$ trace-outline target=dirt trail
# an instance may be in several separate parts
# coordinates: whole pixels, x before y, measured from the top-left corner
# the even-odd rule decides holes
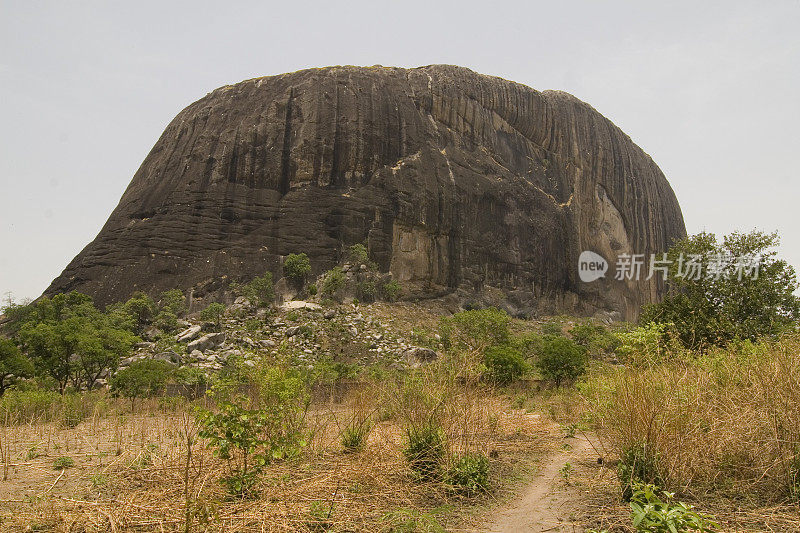
[[[562,450],[546,459],[530,484],[522,495],[497,512],[493,523],[488,524],[477,531],[497,533],[527,533],[584,531],[581,527],[572,523],[571,515],[576,512],[579,502],[578,488],[566,484],[560,472],[561,468],[568,462],[575,468],[581,463],[594,462],[596,454],[588,440],[582,436],[574,439],[565,440],[572,448],[568,450]]]

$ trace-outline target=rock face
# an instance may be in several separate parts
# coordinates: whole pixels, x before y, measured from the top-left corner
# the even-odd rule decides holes
[[[350,245],[363,242],[382,271],[390,272],[411,294],[482,293],[496,289],[518,304],[588,312],[601,308],[617,310],[629,317],[659,293],[657,281],[579,281],[577,259],[583,249],[600,253],[613,265],[619,253],[659,253],[686,231],[676,197],[657,165],[618,128],[585,103],[563,92],[538,90],[459,67],[438,65],[414,69],[331,67],[255,79],[220,88],[182,110],[168,126],[135,175],[101,232],[47,289],[46,294],[75,289],[92,295],[100,305],[123,299],[136,289],[153,293],[175,287],[189,290],[194,298],[220,297],[231,280],[247,280],[269,269],[279,277],[284,255],[306,251],[317,274],[337,264]]]

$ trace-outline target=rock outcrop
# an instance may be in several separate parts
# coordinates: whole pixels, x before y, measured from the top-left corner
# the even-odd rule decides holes
[[[155,144],[100,233],[47,289],[46,294],[75,289],[92,295],[100,305],[126,298],[136,289],[154,293],[174,287],[189,290],[194,299],[220,297],[231,280],[247,280],[269,269],[280,276],[282,258],[293,252],[307,252],[317,274],[338,263],[349,244],[365,243],[382,272],[390,272],[411,294],[482,293],[495,289],[517,304],[587,312],[612,308],[629,317],[658,294],[657,280],[580,282],[576,265],[581,250],[598,251],[613,265],[619,253],[659,253],[686,231],[674,193],[656,164],[617,127],[585,103],[564,92],[538,90],[459,67],[438,65],[413,69],[332,67],[254,79],[217,89],[180,112]]]

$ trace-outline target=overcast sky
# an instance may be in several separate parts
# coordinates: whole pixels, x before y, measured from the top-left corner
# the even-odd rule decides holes
[[[169,121],[184,107],[219,86],[250,78],[312,67],[341,64],[413,67],[437,63],[457,64],[537,88],[565,90],[586,101],[618,125],[658,163],[675,190],[690,233],[706,230],[720,234],[749,229],[779,230],[783,241],[781,254],[797,267],[800,263],[798,156],[800,147],[800,1],[738,2],[468,2],[405,1],[285,2],[41,2],[0,0],[0,267],[0,294],[10,290],[17,299],[38,296],[70,260],[97,235],[134,173]]]

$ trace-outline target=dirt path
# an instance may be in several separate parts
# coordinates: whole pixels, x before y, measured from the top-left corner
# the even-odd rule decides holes
[[[582,527],[573,524],[572,515],[576,513],[580,500],[577,488],[565,482],[559,470],[568,462],[576,469],[578,465],[594,462],[596,455],[588,440],[582,436],[577,438],[565,440],[572,448],[560,451],[551,456],[544,462],[534,478],[522,495],[496,513],[494,522],[483,527],[478,531],[497,533],[529,532],[533,533],[546,532],[583,532]]]

